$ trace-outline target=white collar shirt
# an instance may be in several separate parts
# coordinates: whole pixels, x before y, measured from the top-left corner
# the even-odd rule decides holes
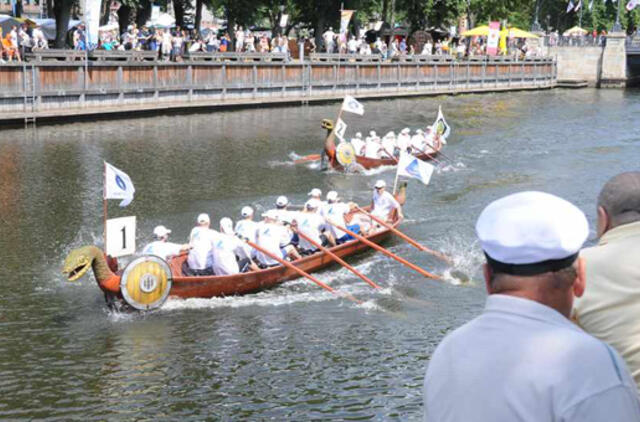
[[[366,144],[365,149],[365,156],[368,158],[379,158],[380,144],[372,140],[368,140]]]
[[[166,242],[161,240],[156,240],[146,245],[142,252],[143,254],[148,255],[154,255],[159,257],[164,260],[168,260],[172,256],[178,255],[181,251],[182,245],[170,242]]]
[[[322,230],[326,229],[326,224],[324,218],[320,215],[316,213],[312,213],[304,212],[305,213],[300,213],[296,219],[298,230],[303,234],[318,244],[322,243],[320,236]],[[300,247],[305,250],[314,250],[316,247],[300,235],[299,242]]]
[[[212,267],[212,260],[211,251],[216,232],[209,228],[198,226],[193,228],[190,234],[189,243],[191,247],[187,260],[189,267],[193,270],[202,270]]]
[[[636,421],[640,421],[640,404],[635,386],[623,361],[611,347],[588,335],[555,310],[534,301],[516,297],[496,294],[488,297],[484,311],[481,315],[448,335],[436,349],[429,364],[424,385],[425,421],[447,422],[452,421],[531,421],[539,422]]]
[[[373,208],[371,212],[374,215],[380,218],[386,219],[389,215],[392,210],[400,208],[399,202],[394,198],[392,194],[385,190],[380,195],[377,190],[374,190],[373,197]]]
[[[216,233],[212,247],[212,256],[214,275],[230,275],[239,273],[240,271],[238,264],[237,256],[241,258],[246,258],[247,256],[244,248],[244,244],[241,240],[234,236],[222,233]]]
[[[290,241],[289,231],[282,225],[271,223],[262,222],[258,224],[257,238],[256,243],[257,245],[280,258],[285,258],[281,248],[287,245]],[[263,264],[271,266],[279,264],[278,261],[259,251],[256,254],[257,259]]]
[[[345,216],[350,210],[349,205],[341,202],[327,204],[327,205],[323,210],[323,216],[329,221],[338,225],[342,227],[346,227]],[[346,233],[334,227],[333,225],[329,224],[329,227],[332,233],[336,240],[341,238],[346,235]]]

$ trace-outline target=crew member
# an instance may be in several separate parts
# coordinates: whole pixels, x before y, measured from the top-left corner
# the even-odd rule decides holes
[[[388,222],[392,222],[393,218],[393,211],[396,210],[399,218],[403,219],[402,207],[392,194],[386,191],[386,182],[381,179],[375,183],[372,201],[371,214],[375,215],[375,216]]]
[[[189,244],[191,248],[187,260],[189,275],[213,275],[213,266],[211,251],[213,242],[216,232],[210,228],[210,219],[208,214],[202,213],[197,218],[197,225],[192,230],[189,237]]]
[[[235,235],[246,242],[248,240],[255,244],[256,238],[256,234],[258,227],[258,223],[253,220],[254,212],[253,208],[249,206],[244,206],[241,210],[242,219],[238,221],[235,226]],[[255,258],[257,252],[252,248],[245,244],[245,249],[248,253],[250,257]]]
[[[171,230],[162,225],[154,227],[153,234],[155,240],[144,247],[142,254],[149,255],[155,255],[167,261],[172,257],[180,254],[181,252],[189,249],[189,244],[179,244],[168,242],[169,235]]]
[[[410,129],[408,128],[404,128],[400,133],[397,138],[397,145],[401,152],[410,152],[410,146],[411,142]]]
[[[583,296],[574,303],[574,318],[584,330],[615,348],[625,360],[636,381],[640,386],[640,322],[640,267],[637,260],[640,255],[640,172],[627,172],[615,176],[606,183],[599,194],[597,210],[597,234],[599,241],[597,245],[581,250],[581,256],[586,262],[587,287]]]
[[[487,261],[483,268],[488,296],[483,314],[445,337],[432,355],[425,378],[424,389],[425,421],[532,421],[541,422],[564,421],[640,421],[640,403],[635,385],[623,361],[613,348],[583,332],[568,320],[575,295],[581,296],[585,288],[585,263],[578,253],[589,233],[586,217],[578,208],[563,199],[542,192],[520,192],[495,201],[483,210],[476,224],[476,231]]]
[[[212,247],[213,267],[215,275],[230,275],[245,272],[250,269],[255,271],[259,269],[251,259],[245,248],[246,244],[233,234],[233,221],[229,218],[225,217],[220,220],[220,232],[216,234]]]
[[[312,198],[310,199],[314,199],[319,202],[319,206],[316,211],[319,214],[321,214],[323,209],[327,204],[327,202],[323,200],[322,199],[322,192],[319,188],[314,188],[307,194]]]
[[[381,143],[382,149],[381,153],[384,158],[390,158],[395,155],[396,145],[396,137],[394,132],[390,130],[383,138]]]
[[[318,199],[312,198],[306,202],[302,213],[299,213],[294,222],[295,228],[304,235],[312,240],[316,243],[326,247],[335,245],[335,241],[333,237],[327,229],[328,229],[325,219],[318,213],[321,203]],[[319,249],[300,235],[299,243],[299,247],[303,255],[308,255],[317,252]]]
[[[351,143],[354,149],[356,155],[360,155],[360,156],[364,155],[364,151],[366,143],[365,142],[362,138],[362,136],[361,132],[357,132],[354,138],[351,139]]]
[[[353,238],[347,233],[333,226],[333,223],[341,227],[345,227],[353,232],[360,233],[360,227],[356,224],[347,226],[346,223],[345,218],[350,212],[350,208],[348,204],[341,202],[337,192],[335,191],[329,191],[326,196],[327,204],[323,211],[323,215],[329,224],[329,227],[334,238],[337,244],[341,244]]]
[[[370,135],[367,139],[365,147],[365,157],[372,158],[376,159],[380,157],[380,152],[381,148],[380,139],[376,134],[375,131],[370,131]]]
[[[410,144],[412,150],[415,155],[422,153],[425,149],[424,145],[425,141],[424,133],[421,129],[417,129],[414,135],[412,136]]]
[[[285,227],[278,223],[278,213],[274,210],[270,210],[262,215],[264,220],[258,224],[256,243],[258,246],[283,259],[288,257],[292,260],[299,259],[301,256],[290,242],[290,235]],[[278,261],[257,250],[257,258],[260,264],[263,268],[279,265]]]

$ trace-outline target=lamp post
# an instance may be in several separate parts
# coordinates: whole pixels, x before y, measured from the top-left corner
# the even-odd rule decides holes
[[[616,20],[613,26],[612,31],[613,32],[622,32],[622,28],[620,22],[620,4],[621,0],[618,0],[617,5]]]
[[[538,19],[539,12],[540,0],[536,0],[534,21],[531,27],[531,31],[534,32],[539,32],[541,31],[541,27],[539,22]]]

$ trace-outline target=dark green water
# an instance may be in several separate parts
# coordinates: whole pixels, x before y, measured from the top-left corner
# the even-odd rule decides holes
[[[602,90],[556,91],[365,102],[365,117],[345,116],[351,134],[373,128],[379,133],[432,123],[440,103],[454,132],[445,151],[454,163],[440,169],[428,187],[410,181],[404,231],[428,246],[448,251],[473,281],[461,284],[449,276],[445,283],[428,280],[379,255],[370,253],[351,262],[386,289],[378,293],[344,270],[334,268],[317,274],[320,279],[367,302],[357,307],[299,279],[267,292],[237,298],[170,300],[160,311],[146,315],[109,314],[91,275],[74,284],[66,282],[60,271],[63,259],[72,248],[102,242],[102,160],[127,171],[136,185],[136,198],[126,210],[110,203],[110,216],[137,215],[139,249],[150,239],[152,227],[160,223],[172,228],[175,241],[185,240],[198,212],[209,212],[215,221],[224,216],[237,217],[242,206],[250,204],[260,210],[268,208],[281,193],[301,204],[312,187],[338,190],[343,198],[367,203],[372,183],[380,177],[392,183],[394,171],[354,176],[320,172],[312,166],[292,166],[289,155],[319,153],[324,133],[319,120],[336,115],[337,104],[76,124],[0,132],[0,267],[2,271],[0,297],[0,420],[420,420],[422,411],[421,385],[429,356],[444,334],[481,312],[485,296],[480,276],[481,252],[475,242],[473,227],[480,210],[491,200],[518,190],[537,189],[559,194],[583,208],[593,223],[596,195],[606,179],[619,172],[638,168],[640,97],[636,91]],[[398,241],[391,241],[391,250],[434,272],[450,274],[450,268]]]

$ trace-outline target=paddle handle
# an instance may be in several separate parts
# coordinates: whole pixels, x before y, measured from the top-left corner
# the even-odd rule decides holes
[[[281,258],[267,250],[248,240],[246,240],[246,243],[253,248],[262,253],[275,260],[284,266],[288,268],[293,270],[301,276],[306,278],[328,291],[334,294],[338,294],[337,291],[326,284],[297,267],[291,263]],[[361,304],[362,302],[350,295],[344,292],[343,296],[355,303]]]
[[[356,233],[329,220],[329,224],[330,224],[338,229],[347,233],[358,240],[374,249],[375,249],[395,260],[403,264],[424,276],[430,278],[436,279],[440,279],[441,277],[437,275],[433,274],[402,258],[392,253],[386,249],[367,239],[367,238]]]
[[[318,243],[300,231],[301,230],[295,230],[299,236],[307,241],[315,247],[319,249],[328,255],[337,262],[341,264],[372,287],[376,289],[380,289],[382,288],[366,276],[358,271],[352,266],[343,260],[338,256],[327,248]]]

